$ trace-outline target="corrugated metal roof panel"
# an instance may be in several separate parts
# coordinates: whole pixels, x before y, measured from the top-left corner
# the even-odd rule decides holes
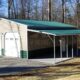
[[[29,28],[37,28],[35,29],[40,28],[46,27],[47,28],[52,27],[50,28],[55,27],[58,28],[56,27],[61,28],[67,28],[65,27],[70,28],[75,28],[75,26],[69,24],[59,23],[61,22],[48,21],[41,21],[29,20],[17,19],[12,19],[13,21],[18,22],[23,24],[28,25]]]

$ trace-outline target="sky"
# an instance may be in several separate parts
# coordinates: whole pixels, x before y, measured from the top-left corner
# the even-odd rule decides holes
[[[3,6],[0,6],[0,14],[6,16],[8,16],[8,5],[7,0],[2,0],[2,4],[1,5]]]

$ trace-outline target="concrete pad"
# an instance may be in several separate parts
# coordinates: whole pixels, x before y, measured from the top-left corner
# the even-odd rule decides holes
[[[62,61],[64,61],[69,59],[71,58],[54,58],[56,59],[52,58],[48,58],[46,59],[31,59],[31,61],[35,61],[49,65],[54,65]]]
[[[47,67],[48,66],[44,64],[39,62],[25,59],[13,58],[0,58],[0,76],[11,75],[15,75],[19,73],[29,72],[35,69],[39,69]]]
[[[70,59],[68,58],[63,58],[49,59],[28,59],[30,60],[25,59],[13,58],[0,58],[0,76],[10,75],[14,75],[20,73],[24,72],[22,73],[30,71],[34,69],[38,69],[45,68],[48,66],[55,65],[55,63],[66,60]]]

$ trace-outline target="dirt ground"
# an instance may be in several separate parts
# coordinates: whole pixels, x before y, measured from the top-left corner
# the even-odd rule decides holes
[[[4,77],[0,77],[0,80],[80,80],[80,58],[73,58],[73,59],[63,62],[62,62],[55,66],[51,66],[46,68],[37,70],[33,70],[32,72],[23,74],[18,76],[14,76]]]

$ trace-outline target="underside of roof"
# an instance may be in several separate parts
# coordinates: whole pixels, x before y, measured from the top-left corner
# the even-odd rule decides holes
[[[41,30],[39,31],[43,33],[44,32],[58,36],[65,35],[76,35],[80,34],[80,30]]]
[[[47,34],[57,36],[63,36],[66,35],[64,36],[69,35],[79,35],[80,34],[80,30],[31,30],[29,29],[28,31],[41,33],[43,34]]]

